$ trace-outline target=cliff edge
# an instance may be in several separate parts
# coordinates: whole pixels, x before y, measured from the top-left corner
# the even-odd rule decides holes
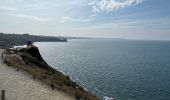
[[[17,68],[18,70],[21,69],[25,71],[26,71],[32,75],[34,79],[38,79],[43,82],[50,86],[52,90],[58,89],[68,94],[78,100],[98,100],[98,98],[94,95],[88,91],[85,90],[76,83],[69,79],[69,77],[64,75],[60,72],[54,69],[47,64],[43,59],[37,47],[33,46],[30,47],[18,49],[5,49],[1,55],[3,62],[7,64]]]
[[[1,56],[0,59],[0,91],[3,90],[5,90],[5,100],[75,100],[75,98],[64,92],[57,89],[53,90],[44,82],[38,79],[34,79],[32,75],[29,73],[16,67],[12,66],[8,66],[7,64],[3,63]],[[0,49],[0,56],[3,51],[3,49]],[[0,97],[1,99],[2,95],[0,92]]]

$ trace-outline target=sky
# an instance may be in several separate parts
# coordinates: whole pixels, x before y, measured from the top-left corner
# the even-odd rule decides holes
[[[170,0],[0,0],[0,32],[13,33],[19,33],[17,34],[27,33],[37,35],[62,36],[69,36],[86,37],[109,38],[117,38],[153,40],[170,40]]]

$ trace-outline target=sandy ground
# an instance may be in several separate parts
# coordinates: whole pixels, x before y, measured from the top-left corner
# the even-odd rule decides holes
[[[3,90],[5,90],[6,99],[4,100],[76,100],[74,99],[63,92],[56,90],[52,90],[49,86],[42,82],[41,82],[37,79],[34,80],[32,76],[26,72],[19,70],[21,71],[17,71],[17,69],[13,67],[8,66],[2,63],[2,60],[0,56],[0,91]],[[2,49],[0,49],[0,54],[2,53]],[[1,97],[1,92],[0,94],[0,99]]]

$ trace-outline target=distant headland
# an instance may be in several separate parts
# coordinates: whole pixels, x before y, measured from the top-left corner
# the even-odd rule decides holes
[[[63,37],[47,36],[30,35],[28,34],[14,34],[4,33],[0,33],[0,48],[9,48],[14,46],[23,45],[27,44],[28,41],[37,42],[67,42],[67,38]]]

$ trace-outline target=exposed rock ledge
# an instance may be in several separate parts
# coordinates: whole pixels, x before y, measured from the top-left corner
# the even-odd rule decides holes
[[[5,49],[1,56],[3,60],[3,62],[16,68],[24,70],[33,75],[33,78],[38,79],[39,79],[47,84],[53,89],[55,89],[55,88],[63,91],[67,93],[71,96],[73,96],[79,100],[98,100],[98,98],[94,95],[88,91],[85,90],[77,84],[69,79],[69,77],[64,75],[60,72],[57,71],[51,67],[45,62],[41,56],[37,47],[33,46],[34,47],[23,48],[19,50],[9,49]]]

